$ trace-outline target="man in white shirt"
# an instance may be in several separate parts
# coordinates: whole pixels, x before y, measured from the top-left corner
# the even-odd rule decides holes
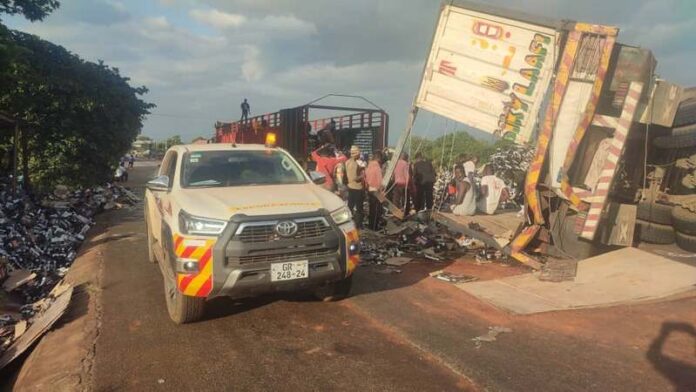
[[[483,171],[483,176],[480,183],[480,196],[477,202],[477,209],[482,213],[491,215],[495,213],[501,201],[506,201],[509,197],[509,193],[503,180],[496,176],[491,165],[486,165]]]

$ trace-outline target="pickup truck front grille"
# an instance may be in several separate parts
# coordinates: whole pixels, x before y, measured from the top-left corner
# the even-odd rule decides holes
[[[235,235],[233,239],[245,243],[257,243],[273,241],[281,239],[275,232],[275,226],[276,222],[268,223],[247,225],[241,228],[239,232]],[[313,239],[322,237],[327,232],[332,229],[323,218],[317,218],[297,221],[298,229],[297,233],[291,238],[300,239]]]
[[[287,251],[281,254],[265,254],[249,255],[237,257],[228,257],[227,260],[228,264],[268,263],[307,260],[312,261],[333,255],[337,255],[337,249],[324,249],[318,249],[294,251]]]

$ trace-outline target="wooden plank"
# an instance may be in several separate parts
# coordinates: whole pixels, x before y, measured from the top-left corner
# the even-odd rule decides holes
[[[607,229],[604,233],[609,238],[604,242],[609,245],[632,246],[637,212],[637,205],[612,203],[609,205],[606,223]]]
[[[382,204],[386,205],[388,209],[392,214],[395,217],[400,220],[403,220],[405,216],[404,212],[395,205],[385,196],[383,192],[379,191],[380,192],[371,192]]]

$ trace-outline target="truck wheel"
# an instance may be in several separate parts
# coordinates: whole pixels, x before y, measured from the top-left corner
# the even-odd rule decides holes
[[[684,208],[679,206],[674,206],[672,213],[672,217],[674,225],[675,230],[684,234],[691,235],[696,235],[696,214]]]
[[[170,318],[177,324],[183,324],[197,321],[201,319],[204,313],[205,298],[201,297],[195,297],[187,296],[181,293],[176,286],[176,278],[167,273],[163,273],[165,297],[168,311]],[[169,263],[172,256],[171,248],[166,254],[166,258],[165,263]],[[167,270],[166,266],[163,270]]]
[[[353,275],[349,276],[349,277],[336,282],[333,282],[316,290],[314,294],[317,298],[325,302],[335,301],[343,299],[349,296],[351,289],[352,285],[352,281]]]
[[[696,236],[688,235],[683,233],[677,232],[676,235],[676,242],[678,246],[682,249],[687,251],[696,253]]]
[[[636,220],[636,234],[638,239],[643,242],[658,244],[671,244],[675,242],[675,234],[672,226],[638,220]]]
[[[653,142],[654,146],[661,149],[673,149],[688,148],[696,146],[696,129],[695,131],[680,133],[679,135],[671,136],[664,136],[656,137]]]
[[[688,125],[680,126],[672,128],[672,136],[680,136],[689,134],[696,133],[696,124],[692,124]]]
[[[672,206],[652,202],[644,201],[639,203],[637,209],[637,218],[643,221],[657,223],[663,225],[672,225]]]

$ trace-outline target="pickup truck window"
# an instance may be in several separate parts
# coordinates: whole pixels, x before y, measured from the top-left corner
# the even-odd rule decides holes
[[[288,155],[281,151],[253,151],[228,150],[224,151],[195,151],[184,154],[183,159],[181,177],[181,187],[188,188],[221,187],[256,185],[294,184],[307,182],[306,178],[302,170]]]

